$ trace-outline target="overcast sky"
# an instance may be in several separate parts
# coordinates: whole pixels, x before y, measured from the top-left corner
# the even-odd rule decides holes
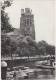
[[[54,44],[54,4],[53,0],[14,0],[12,5],[10,7],[6,8],[6,13],[7,11],[9,18],[10,16],[10,23],[11,23],[13,27],[18,28],[20,27],[20,20],[21,12],[21,8],[31,8],[32,10],[33,15],[34,13],[34,20],[35,30],[36,34],[35,32],[36,36],[35,34],[36,38],[36,40],[37,42],[43,40],[47,41],[49,44]]]

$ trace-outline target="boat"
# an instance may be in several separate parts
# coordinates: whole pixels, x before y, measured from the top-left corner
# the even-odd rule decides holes
[[[35,67],[39,68],[46,69],[55,69],[55,67],[47,65],[38,65]]]
[[[55,69],[56,67],[55,62],[52,58],[51,60],[47,60],[47,62],[43,61],[39,62],[40,63],[36,65],[37,68],[48,69]]]

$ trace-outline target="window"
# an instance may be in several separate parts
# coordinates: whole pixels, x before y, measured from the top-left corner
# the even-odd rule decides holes
[[[32,22],[30,19],[30,24],[31,26]]]
[[[26,20],[24,20],[24,25],[26,25]]]
[[[27,23],[25,24],[29,25],[29,19],[27,19]]]

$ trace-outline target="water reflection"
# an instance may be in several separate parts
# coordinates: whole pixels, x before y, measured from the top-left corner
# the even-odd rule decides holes
[[[45,79],[49,78],[47,79],[51,78],[55,78],[54,77],[53,71],[54,72],[53,70],[44,69],[40,69],[35,71],[33,76],[35,76],[35,78],[47,78]]]
[[[42,68],[37,68],[39,67],[35,68],[35,70],[33,76],[32,74],[33,78],[35,78],[39,79],[37,78],[42,79],[54,79],[55,77],[55,69],[51,68],[50,70],[50,68],[48,69],[44,68],[46,69]],[[35,62],[35,66],[37,63],[39,62]],[[32,77],[31,76],[31,78],[32,78]]]
[[[35,69],[34,74],[30,75],[32,76],[29,75],[29,78],[33,78],[40,79],[55,79],[55,69],[45,69],[37,68],[33,68]]]

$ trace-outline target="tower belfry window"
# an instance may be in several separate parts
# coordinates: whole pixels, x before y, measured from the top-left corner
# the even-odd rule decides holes
[[[26,23],[29,27],[30,23],[30,20],[28,19],[27,18]]]
[[[26,25],[26,20],[24,20],[24,25]]]
[[[32,22],[30,19],[30,24],[31,26]]]

